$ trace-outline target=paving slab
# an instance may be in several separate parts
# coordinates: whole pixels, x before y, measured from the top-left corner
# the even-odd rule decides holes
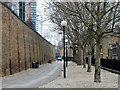
[[[38,88],[118,88],[118,74],[115,74],[105,70],[101,69],[101,81],[103,82],[99,83],[95,83],[94,80],[94,74],[95,68],[96,67],[92,66],[92,72],[87,72],[87,69],[83,68],[83,66],[80,66],[79,64],[79,66],[72,62],[69,62],[67,69],[67,78],[64,79],[63,76],[63,72],[61,72],[61,75],[55,80],[47,84],[41,86]]]

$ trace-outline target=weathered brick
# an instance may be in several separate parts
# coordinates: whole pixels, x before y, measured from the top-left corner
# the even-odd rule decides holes
[[[20,64],[19,62],[20,69],[19,67],[20,71],[25,70],[25,63],[24,59],[25,61],[24,48],[24,38],[23,34],[24,28],[22,24],[23,23],[19,21],[18,28],[18,33],[19,47],[19,60]]]
[[[14,13],[9,10],[6,6],[2,5],[2,15],[5,17],[2,17],[2,31],[3,29],[2,35],[1,35],[3,39],[2,40],[2,52],[3,50],[2,59],[2,66],[3,66],[2,70],[3,76],[16,73],[23,70],[30,68],[32,62],[35,61],[37,62],[37,60],[40,64],[47,63],[47,62],[50,58],[51,60],[55,59],[55,52],[54,54],[55,47],[47,41],[41,36],[34,31],[27,25],[17,17]]]
[[[2,57],[2,62],[3,60],[2,64],[2,68],[3,76],[5,75],[9,75],[10,73],[10,66],[9,68],[10,64],[9,66],[10,62],[10,48],[9,35],[10,35],[9,28],[10,30],[9,25],[10,23],[9,16],[10,18],[9,14],[9,10],[3,6],[2,12],[2,16],[5,16],[3,17],[2,18],[2,54],[3,52]]]

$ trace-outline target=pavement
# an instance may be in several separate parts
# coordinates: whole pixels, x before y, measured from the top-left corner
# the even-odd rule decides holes
[[[87,68],[83,68],[83,66],[82,65],[78,65],[72,62],[69,62],[68,65],[66,72],[67,70],[67,77],[65,78],[63,78],[63,72],[61,72],[61,75],[55,80],[47,84],[40,86],[38,87],[41,88],[118,88],[118,74],[112,73],[108,71],[101,69],[101,83],[95,83],[94,80],[94,74],[95,68],[96,67],[92,66],[92,72],[87,72]]]
[[[2,79],[2,88],[37,88],[39,86],[43,85],[52,81],[58,77],[59,76],[62,69],[62,62],[60,62],[55,61],[55,62],[50,63],[52,64],[46,64],[42,65],[38,68],[36,69],[32,69],[18,73],[14,75],[7,76]]]

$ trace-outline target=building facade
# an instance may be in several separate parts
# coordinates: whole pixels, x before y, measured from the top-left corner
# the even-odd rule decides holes
[[[101,50],[100,57],[106,59],[106,58],[113,59],[120,59],[119,56],[120,58],[120,47],[119,49],[120,45],[120,37],[105,37],[107,38],[103,38],[101,44]],[[94,58],[96,58],[96,46],[94,46],[94,50],[92,50],[94,53]],[[92,54],[93,54],[93,53],[92,52]]]
[[[101,52],[103,53],[103,58],[109,58],[108,54],[109,55],[110,55],[108,51],[110,51],[110,50],[112,47],[112,45],[117,43],[119,38],[117,37],[106,37],[108,38],[104,38],[102,41],[102,48]]]
[[[28,0],[26,3],[25,0],[19,1],[21,0],[15,0],[17,1],[9,2],[5,2],[5,3],[13,12],[14,10],[14,14],[15,13],[24,21],[28,24],[35,29],[36,29],[36,5],[37,7],[36,2],[37,4],[36,0],[34,0],[34,2],[30,0]]]
[[[36,29],[36,5],[37,7],[36,2],[31,2],[31,20],[34,26],[34,29]]]
[[[116,59],[120,60],[120,44],[118,43],[114,44],[112,46],[112,59]]]
[[[30,0],[28,1],[30,2],[25,2],[25,6],[26,4],[25,9],[25,22],[27,22],[27,19],[28,21],[31,16],[30,15],[31,4]]]
[[[15,13],[19,16],[19,2],[15,1],[17,2],[5,2],[6,5]]]
[[[36,31],[41,35],[43,35],[42,26],[42,18],[40,10],[39,12],[35,13],[37,14],[36,19]]]
[[[24,22],[25,20],[25,2],[19,2],[19,16]]]

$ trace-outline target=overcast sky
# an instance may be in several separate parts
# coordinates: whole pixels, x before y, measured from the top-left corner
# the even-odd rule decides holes
[[[51,43],[56,45],[58,43],[59,40],[62,40],[60,39],[60,36],[58,36],[58,34],[56,34],[56,32],[52,32],[52,28],[54,27],[54,24],[52,24],[51,22],[49,22],[49,20],[47,20],[48,17],[46,18],[46,12],[44,11],[45,6],[48,5],[46,4],[46,1],[49,2],[48,0],[37,0],[37,11],[40,11],[41,12],[41,16],[42,16],[42,21],[44,21],[44,23],[42,23],[42,31],[43,31],[43,36],[47,36],[48,33],[50,37],[47,40],[49,40]],[[47,14],[49,14],[49,11],[47,11]],[[45,21],[44,20],[45,20]]]

